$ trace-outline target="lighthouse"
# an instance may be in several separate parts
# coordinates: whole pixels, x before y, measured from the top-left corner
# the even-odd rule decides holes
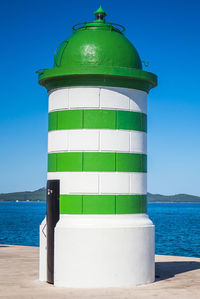
[[[54,57],[54,68],[39,70],[39,84],[47,89],[49,97],[48,151],[47,198],[47,214],[40,228],[40,280],[46,281],[60,287],[75,288],[123,287],[129,287],[153,282],[155,277],[154,248],[154,226],[147,214],[147,96],[151,88],[157,86],[157,77],[152,73],[142,70],[142,65],[140,57],[137,51],[130,41],[125,37],[123,26],[105,21],[106,13],[101,6],[95,13],[95,20],[91,22],[86,22],[73,26],[73,34],[57,47]]]

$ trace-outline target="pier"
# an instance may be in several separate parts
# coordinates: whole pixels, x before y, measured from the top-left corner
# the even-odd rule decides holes
[[[4,245],[0,245],[0,299],[33,299],[54,298],[58,299],[62,298],[71,299],[99,299],[103,298],[110,299],[123,299],[148,298],[148,299],[156,297],[160,299],[179,298],[200,298],[200,258],[159,255],[156,255],[156,280],[154,283],[146,285],[127,288],[113,288],[91,289],[75,289],[59,288],[47,283],[41,282],[38,280],[39,262],[39,247]]]

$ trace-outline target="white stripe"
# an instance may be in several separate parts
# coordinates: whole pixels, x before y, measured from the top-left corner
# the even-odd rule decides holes
[[[69,109],[92,108],[90,109],[99,108],[99,96],[100,90],[99,88],[91,87],[81,87],[75,88],[69,88]]]
[[[48,172],[48,180],[55,179],[60,179],[60,194],[146,194],[147,190],[147,185],[146,180],[147,176],[146,173],[133,173],[103,172],[91,172],[93,173],[85,172]]]
[[[57,89],[57,90],[50,93],[49,96],[49,112],[51,111],[63,109],[68,109],[69,105],[69,92],[68,88],[64,88],[66,89]]]
[[[81,151],[81,152],[88,151],[113,152],[141,153],[147,154],[147,135],[145,132],[120,130],[108,130],[102,129],[98,130],[88,129],[83,129],[79,130],[62,130],[50,131],[48,134],[48,153],[54,152]]]
[[[113,87],[72,87],[70,88],[64,88],[53,90],[49,95],[49,112],[58,110],[75,109],[108,109],[134,111],[138,112],[147,113],[147,94],[146,92],[133,89]]]
[[[108,87],[106,88],[101,88],[100,97],[100,107],[104,109],[114,109],[127,110],[140,112],[145,113],[147,113],[147,94],[146,92],[133,89],[123,88],[114,88]]]

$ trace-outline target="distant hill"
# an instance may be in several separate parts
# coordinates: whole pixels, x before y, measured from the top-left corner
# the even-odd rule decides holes
[[[185,194],[167,195],[154,194],[148,193],[148,201],[151,202],[200,202],[200,197],[192,195]]]
[[[46,199],[46,189],[42,188],[34,191],[17,192],[13,193],[1,193],[0,196],[0,202],[4,201],[8,202],[21,201],[29,201],[33,202],[40,201],[45,201]],[[148,193],[148,201],[151,202],[200,202],[200,197],[191,195],[183,194],[179,194],[167,196],[166,195],[154,194]]]
[[[18,201],[29,201],[33,202],[38,201],[45,201],[46,199],[46,190],[43,186],[43,188],[33,191],[16,192],[14,193],[1,193],[0,196],[0,202],[3,201],[9,202]]]

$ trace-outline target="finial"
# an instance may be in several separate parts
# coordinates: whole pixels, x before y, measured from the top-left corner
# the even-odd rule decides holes
[[[100,21],[105,21],[105,16],[107,15],[105,11],[103,9],[101,5],[100,6],[94,13],[96,18],[94,19]]]

